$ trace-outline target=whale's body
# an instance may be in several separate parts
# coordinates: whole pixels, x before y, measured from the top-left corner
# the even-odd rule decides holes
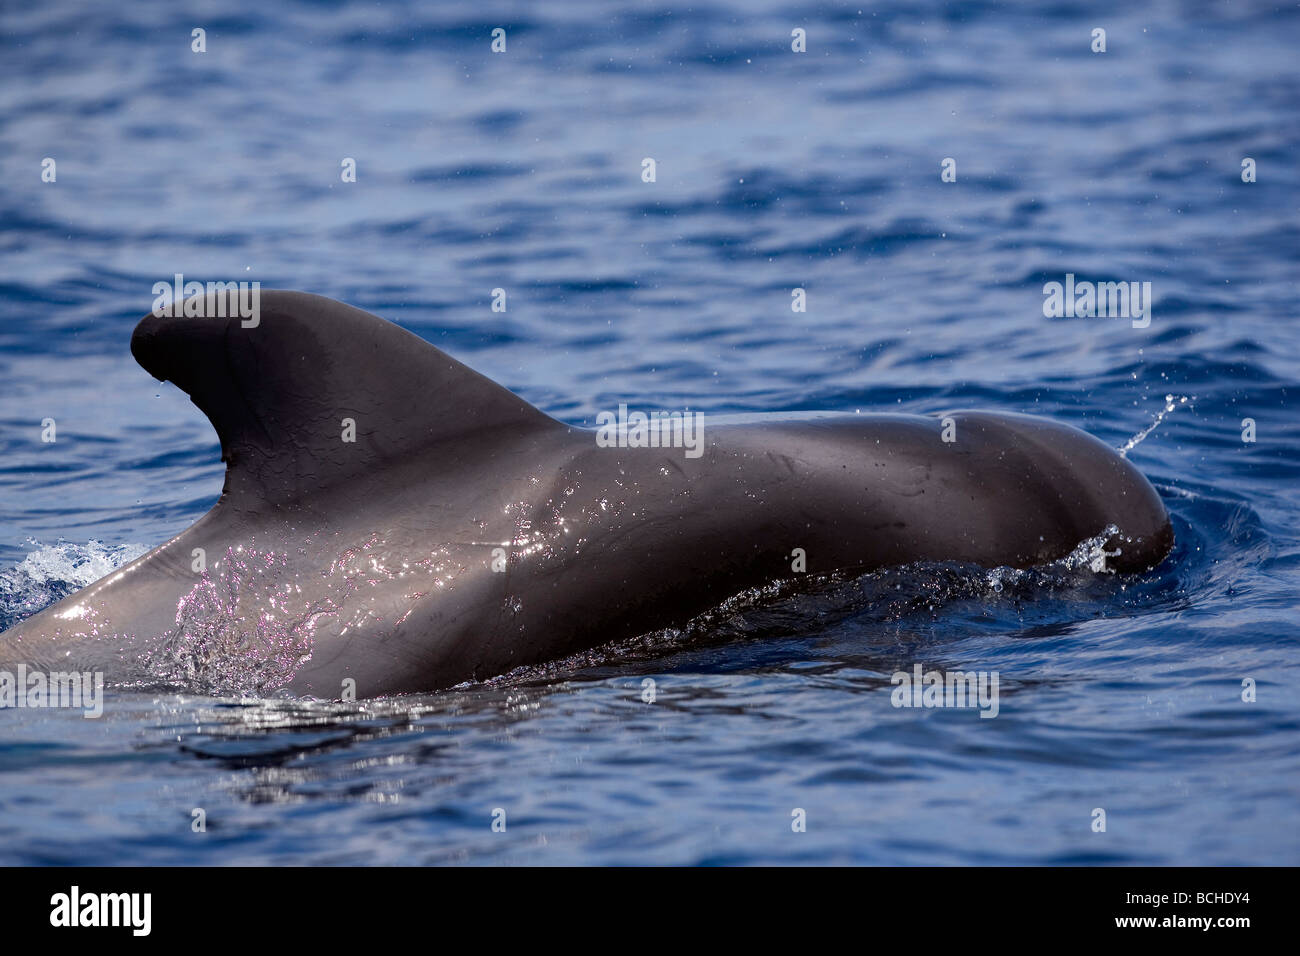
[[[330,698],[438,689],[683,622],[748,588],[805,573],[871,569],[923,560],[1024,567],[1061,559],[1085,539],[1109,533],[1110,568],[1137,572],[1159,563],[1173,543],[1167,511],[1145,477],[1116,451],[1077,429],[1034,417],[954,411],[941,416],[845,415],[705,426],[702,455],[690,458],[682,448],[599,447],[594,431],[561,424],[398,326],[335,301],[296,292],[261,292],[259,323],[249,328],[232,307],[219,318],[145,316],[132,338],[132,351],[146,370],[183,388],[217,428],[228,472],[220,501],[191,528],[126,567],[0,634],[0,666],[103,671],[110,682],[173,682],[205,689],[263,692],[278,688]],[[345,419],[354,421],[355,441],[344,441]],[[203,312],[219,314],[211,296]]]

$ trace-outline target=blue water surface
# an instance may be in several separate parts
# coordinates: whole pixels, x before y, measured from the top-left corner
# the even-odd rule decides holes
[[[60,710],[0,710],[0,863],[517,863],[1294,864],[1300,861],[1300,612],[1297,264],[1300,259],[1300,10],[1272,3],[719,3],[223,3],[5,4],[0,24],[0,625],[7,626],[189,526],[217,500],[223,475],[215,432],[180,391],[154,381],[131,360],[128,340],[158,281],[243,279],[335,297],[398,322],[562,420],[582,424],[618,404],[722,413],[987,408],[1054,416],[1120,446],[1174,408],[1129,455],[1159,488],[1174,516],[1178,547],[1160,569],[1128,579],[1081,570],[1013,575],[942,566],[910,568],[732,607],[695,626],[500,680],[432,695],[348,704],[115,692],[99,721]],[[890,675],[914,666],[1000,672],[1001,713],[892,707]],[[1150,326],[1114,318],[1045,318],[1043,283],[1078,278],[1152,282]],[[793,29],[807,30],[807,53],[791,51]],[[506,29],[506,52],[491,52],[493,28]],[[940,181],[943,159],[955,159],[957,182]],[[807,312],[791,311],[794,288],[806,289]],[[57,422],[57,443],[42,442],[42,420]],[[507,312],[490,309],[495,288],[507,290]],[[191,51],[193,29],[206,30],[206,53]]]

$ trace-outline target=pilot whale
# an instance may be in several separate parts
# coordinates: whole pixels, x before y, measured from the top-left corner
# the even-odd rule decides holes
[[[396,324],[334,300],[293,291],[262,291],[256,323],[214,293],[170,315],[151,313],[137,324],[131,352],[146,371],[183,389],[216,428],[226,469],[222,495],[211,511],[177,537],[0,635],[0,666],[102,672],[118,686],[174,685],[214,693],[266,694],[277,690],[332,699],[437,690],[679,624],[754,586],[832,572],[860,572],[923,560],[1024,568],[1064,558],[1086,539],[1102,536],[1112,570],[1135,573],[1158,564],[1173,546],[1170,519],[1157,493],[1130,461],[1084,431],[1041,418],[984,411],[773,418],[707,426],[697,448],[639,447],[557,421]]]

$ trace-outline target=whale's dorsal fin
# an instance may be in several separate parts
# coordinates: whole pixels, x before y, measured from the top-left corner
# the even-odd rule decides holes
[[[241,315],[234,291],[210,294],[202,299],[202,317],[193,299],[188,318],[179,304],[175,316],[149,314],[138,325],[130,342],[133,355],[154,377],[175,383],[205,413],[217,431],[227,466],[226,493],[247,490],[276,505],[292,501],[305,491],[317,489],[440,445],[454,461],[456,443],[498,430],[503,435],[565,426],[411,333],[372,314],[318,295],[265,289],[258,294],[256,324]],[[355,442],[344,442],[345,418],[355,421]]]

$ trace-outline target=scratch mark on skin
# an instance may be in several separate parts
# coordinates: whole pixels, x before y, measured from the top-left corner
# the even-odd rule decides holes
[[[773,452],[768,452],[767,456],[772,462],[783,465],[789,472],[791,476],[798,477],[799,471],[796,465],[796,460],[790,456]]]

